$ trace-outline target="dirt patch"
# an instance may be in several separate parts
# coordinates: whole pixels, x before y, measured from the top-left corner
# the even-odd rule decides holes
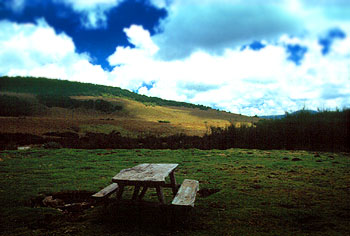
[[[44,195],[41,195],[35,198],[31,199],[31,207],[48,207],[55,208],[59,210],[67,213],[74,212],[81,212],[87,209],[94,207],[95,201],[90,196],[95,193],[87,191],[61,191],[63,192],[52,193]]]
[[[220,191],[220,189],[214,189],[202,188],[204,189],[200,189],[198,192],[201,198],[202,197],[207,197]]]

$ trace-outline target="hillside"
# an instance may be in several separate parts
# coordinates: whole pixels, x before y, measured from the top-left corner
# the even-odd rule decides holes
[[[64,80],[29,77],[12,77],[4,76],[0,78],[0,90],[5,92],[24,93],[45,96],[92,96],[115,97],[126,98],[145,103],[163,106],[175,106],[182,107],[197,108],[205,110],[209,109],[209,107],[182,102],[161,99],[156,97],[150,97],[131,92],[127,90],[116,87],[105,86],[101,85],[68,81]]]
[[[250,125],[259,119],[215,110],[205,106],[166,100],[140,95],[129,91],[114,87],[67,81],[42,78],[16,77],[0,77],[0,88],[1,92],[0,99],[0,128],[2,133],[26,133],[38,135],[43,135],[54,132],[72,132],[82,135],[89,132],[105,133],[118,132],[124,136],[135,137],[149,134],[163,136],[167,136],[179,133],[202,136],[213,126],[218,127],[225,127],[231,124],[239,126],[243,124]]]

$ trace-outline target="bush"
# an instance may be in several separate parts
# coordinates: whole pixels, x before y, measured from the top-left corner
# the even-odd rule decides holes
[[[157,122],[162,123],[172,123],[170,121],[164,120],[160,120]]]

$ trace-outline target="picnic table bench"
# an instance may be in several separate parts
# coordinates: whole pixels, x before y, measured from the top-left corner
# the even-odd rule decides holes
[[[141,164],[131,168],[121,170],[117,175],[112,178],[113,183],[91,196],[97,199],[103,199],[115,192],[117,193],[117,201],[121,201],[125,186],[134,186],[134,191],[132,197],[132,201],[141,201],[149,188],[155,188],[156,190],[159,202],[164,206],[165,202],[163,191],[163,188],[171,188],[174,196],[172,203],[172,205],[181,206],[194,206],[196,194],[199,189],[199,183],[195,180],[185,179],[181,185],[182,186],[176,184],[175,174],[175,170],[178,166],[178,164]],[[166,177],[170,176],[170,183],[166,183]],[[142,189],[140,194],[141,187]]]
[[[196,194],[199,189],[199,182],[195,180],[185,179],[181,185],[175,197],[172,202],[172,205],[185,206],[191,206],[193,207],[194,205]]]
[[[113,183],[109,185],[103,189],[96,193],[91,196],[94,198],[101,199],[107,197],[118,190],[118,186],[119,187],[117,183]]]

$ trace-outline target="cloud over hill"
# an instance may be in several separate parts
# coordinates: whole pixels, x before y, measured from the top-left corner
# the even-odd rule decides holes
[[[247,115],[281,114],[287,111],[299,110],[305,106],[310,109],[345,107],[350,106],[350,4],[345,0],[328,1],[285,0],[281,1],[235,0],[203,1],[199,4],[193,0],[154,0],[144,1],[122,0],[95,0],[87,1],[53,0],[47,2],[10,0],[0,4],[0,12],[5,16],[0,18],[0,25],[2,29],[0,36],[0,75],[42,76],[117,86],[146,95],[205,105]]]

